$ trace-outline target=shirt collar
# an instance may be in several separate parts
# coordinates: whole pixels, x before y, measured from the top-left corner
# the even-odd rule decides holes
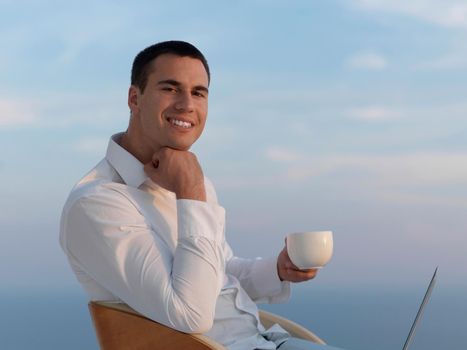
[[[147,176],[144,171],[144,165],[130,153],[122,147],[120,146],[119,142],[123,134],[124,133],[117,133],[110,138],[106,154],[106,159],[114,168],[118,173],[124,182],[128,185],[137,188],[147,180]]]

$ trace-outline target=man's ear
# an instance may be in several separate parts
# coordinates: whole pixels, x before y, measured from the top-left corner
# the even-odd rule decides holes
[[[131,112],[133,114],[139,110],[138,104],[139,102],[139,98],[140,92],[139,88],[133,85],[132,84],[129,88],[128,93],[128,105]]]

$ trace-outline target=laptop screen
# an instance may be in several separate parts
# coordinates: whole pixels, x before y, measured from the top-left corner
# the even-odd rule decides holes
[[[412,341],[413,336],[414,336],[417,325],[418,325],[426,305],[431,295],[431,294],[436,282],[436,277],[438,269],[438,267],[436,267],[435,271],[426,292],[418,311],[407,338],[403,348],[403,350],[407,350],[409,347]]]

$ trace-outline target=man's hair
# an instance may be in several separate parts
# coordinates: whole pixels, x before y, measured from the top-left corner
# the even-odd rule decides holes
[[[180,41],[165,41],[150,46],[141,51],[135,58],[133,62],[131,74],[131,84],[138,87],[142,93],[143,92],[147,84],[148,77],[151,71],[151,64],[157,57],[163,54],[171,54],[183,57],[190,57],[201,61],[208,75],[208,82],[210,82],[210,70],[206,59],[202,53],[194,46],[188,42]]]

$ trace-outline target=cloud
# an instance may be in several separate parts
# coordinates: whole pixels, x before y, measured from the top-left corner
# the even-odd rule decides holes
[[[295,151],[283,148],[277,147],[270,147],[266,149],[265,154],[267,159],[275,162],[286,163],[294,162],[299,160],[303,158],[303,156],[299,153]]]
[[[294,180],[304,180],[308,178],[324,175],[328,176],[330,173],[357,174],[361,181],[369,181],[374,184],[390,187],[411,186],[440,186],[467,185],[467,153],[428,153],[412,153],[396,155],[340,155],[313,157],[290,166],[286,173],[288,178]],[[351,181],[355,181],[356,175],[350,175]]]
[[[10,99],[0,98],[0,129],[21,127],[33,124],[37,122],[38,118],[34,102],[16,99]]]
[[[467,28],[467,4],[461,0],[447,0],[443,1],[435,0],[414,0],[410,1],[400,0],[357,0],[356,2],[352,2],[352,5],[356,3],[358,7],[366,10],[377,11],[401,14],[414,17],[419,19],[439,25],[449,27]]]
[[[0,28],[0,38],[2,42],[2,56],[6,56],[4,60],[14,66],[18,65],[18,61],[27,60],[32,56],[39,62],[45,54],[47,58],[41,65],[42,69],[54,69],[57,65],[65,65],[75,60],[78,55],[88,48],[96,51],[96,47],[108,47],[116,43],[115,38],[121,37],[131,26],[133,15],[124,4],[103,2],[94,2],[86,0],[79,3],[54,3],[50,1],[39,2],[35,1],[7,1],[3,3],[5,14],[15,14],[22,8],[15,21],[6,21],[6,25]],[[93,51],[85,57],[92,57]],[[111,16],[108,6],[112,7]],[[40,20],[40,27],[36,24]],[[40,46],[40,52],[36,52]]]
[[[213,178],[217,187],[225,189],[273,188],[282,183],[303,188],[311,186],[316,189],[357,198],[375,198],[389,203],[444,206],[449,207],[467,207],[467,202],[464,198],[467,194],[467,153],[429,152],[424,152],[388,155],[388,154],[365,155],[361,154],[338,154],[322,156],[313,156],[296,153],[289,150],[271,148],[264,153],[265,159],[271,162],[281,162],[282,167],[270,168],[265,172],[249,172],[247,176],[234,176],[230,173]]]
[[[39,96],[18,98],[14,97],[6,97],[0,98],[0,129],[13,128],[39,128],[55,129],[75,125],[110,126],[122,121],[126,122],[128,108],[125,104],[125,98],[124,91],[115,94],[110,92],[104,93],[97,95],[91,92],[88,94],[78,94],[50,91]]]
[[[72,145],[72,149],[77,152],[80,153],[95,155],[100,154],[106,149],[109,139],[108,137],[95,137],[91,138],[84,138],[79,140]]]
[[[398,203],[410,203],[424,205],[438,205],[466,207],[467,181],[467,153],[432,153],[426,152],[388,155],[339,154],[323,156],[296,156],[294,162],[288,156],[288,152],[275,152],[264,153],[265,158],[272,162],[280,161],[284,165],[274,170],[270,169],[266,172],[250,173],[247,177],[224,174],[213,179],[217,187],[224,189],[270,188],[286,182],[289,186],[297,185],[301,187],[311,185],[326,191],[330,189],[334,192],[352,196],[358,198],[376,197],[387,202]]]
[[[415,66],[415,69],[420,70],[428,70],[426,71],[432,70],[459,69],[467,67],[467,54],[463,52],[456,53],[451,53],[428,61],[422,62]]]
[[[369,106],[356,108],[352,108],[345,114],[348,114],[350,118],[357,120],[374,122],[391,120],[399,118],[401,115],[401,113],[392,109],[382,106],[372,105],[374,106]]]
[[[347,59],[346,64],[348,67],[355,69],[370,70],[384,70],[388,65],[387,61],[385,57],[379,54],[372,52],[360,52],[354,54]]]

